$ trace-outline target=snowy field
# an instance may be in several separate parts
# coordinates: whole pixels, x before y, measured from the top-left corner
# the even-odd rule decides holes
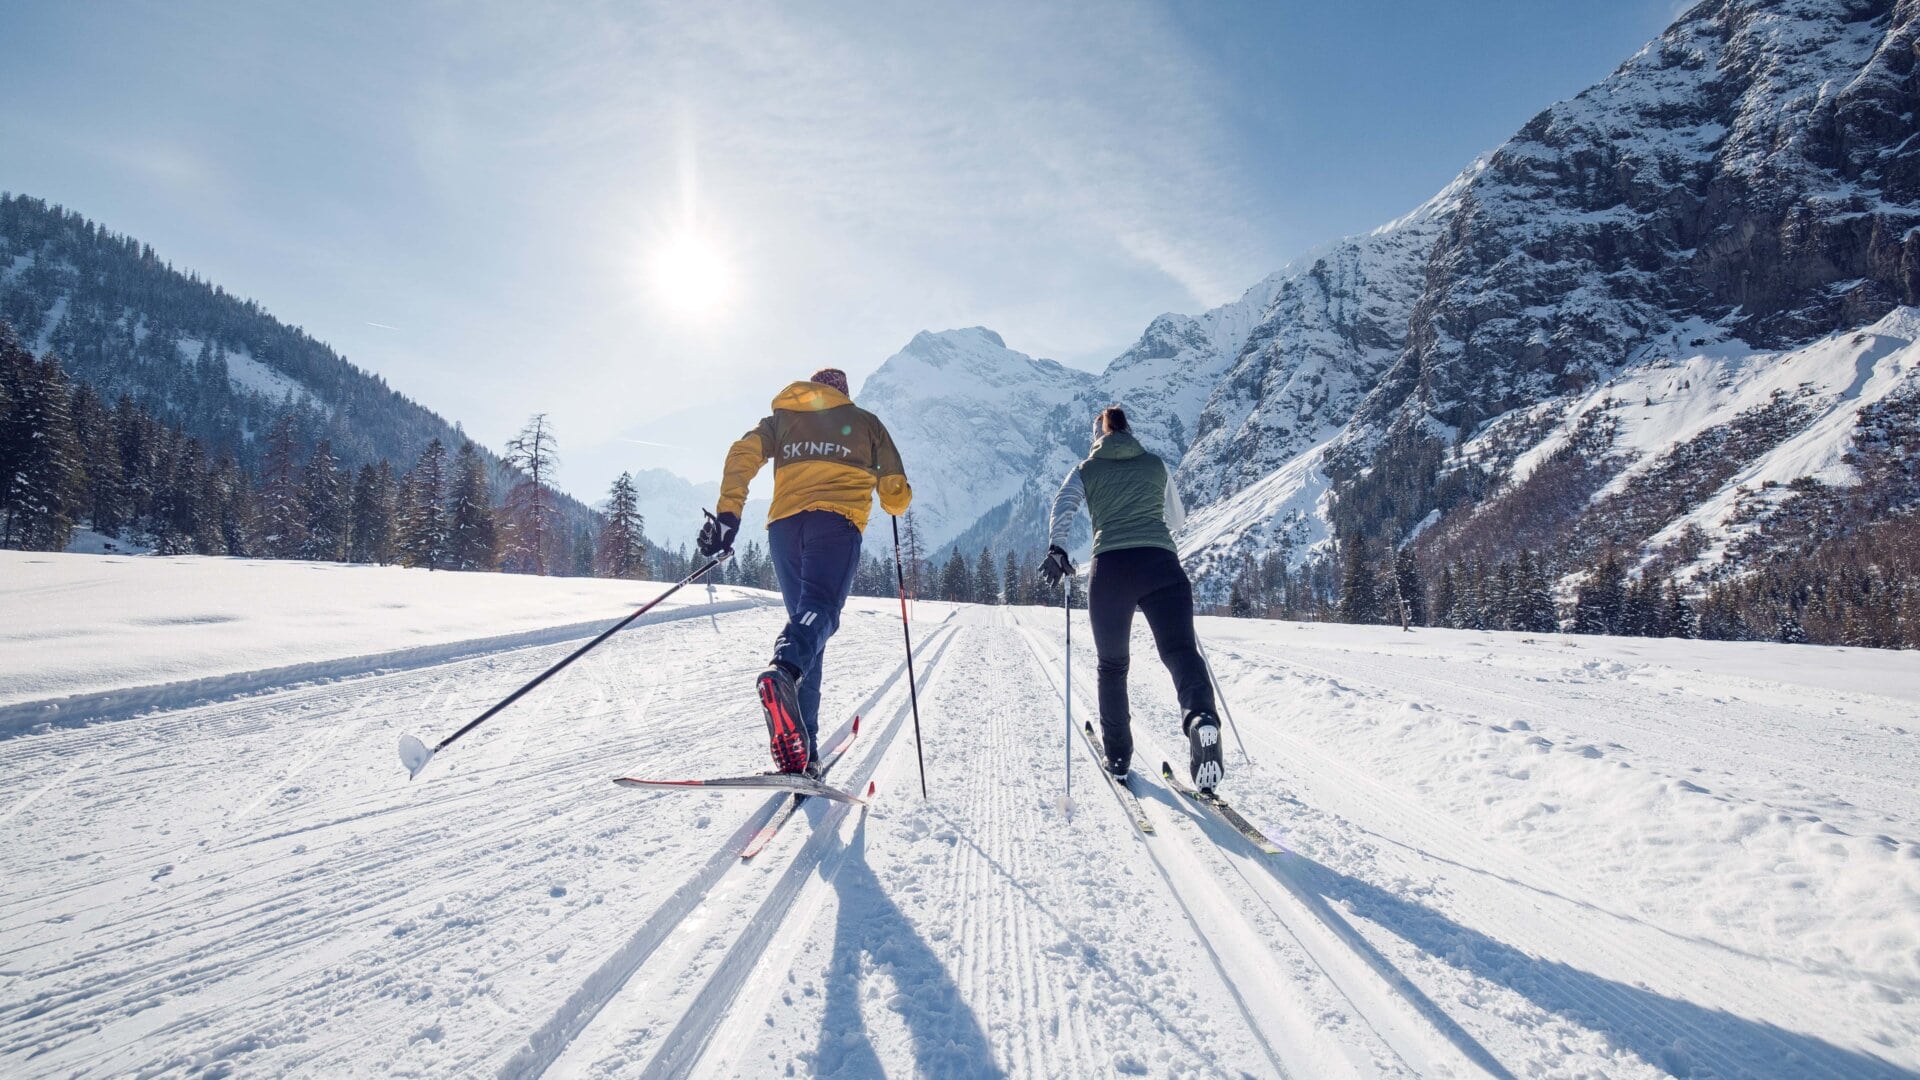
[[[394,754],[399,734],[444,735],[659,587],[246,561],[0,554],[0,1076],[804,1076],[1916,1076],[1920,1056],[1920,656],[1858,650],[1204,620],[1202,629],[1252,762],[1232,747],[1225,793],[1289,850],[1263,858],[1165,790],[1156,765],[1181,749],[1170,688],[1143,633],[1134,644],[1142,800],[1156,834],[1140,838],[1075,741],[1073,815],[1062,819],[1061,612],[918,605],[916,635],[929,800],[920,800],[895,605],[856,599],[829,653],[826,723],[865,718],[837,780],[879,792],[871,809],[809,805],[751,862],[733,852],[777,804],[764,794],[642,793],[608,783],[617,774],[709,775],[763,768],[764,739],[749,685],[782,618],[764,594],[693,589],[407,779]],[[1071,666],[1075,718],[1092,715],[1094,661],[1080,621]]]

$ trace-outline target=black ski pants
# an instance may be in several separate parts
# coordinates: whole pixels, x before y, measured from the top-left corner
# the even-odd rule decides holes
[[[1194,633],[1192,585],[1174,553],[1154,546],[1106,551],[1092,559],[1088,590],[1089,613],[1098,661],[1098,698],[1105,749],[1109,757],[1130,757],[1133,747],[1127,686],[1131,627],[1136,608],[1145,616],[1161,659],[1172,676],[1184,715],[1215,711],[1215,701],[1208,672]]]

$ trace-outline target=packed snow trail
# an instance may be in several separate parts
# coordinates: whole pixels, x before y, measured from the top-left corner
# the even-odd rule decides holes
[[[919,606],[916,620],[930,800],[919,799],[894,605],[856,599],[828,654],[827,727],[862,710],[868,723],[835,776],[880,794],[869,810],[811,802],[750,862],[736,848],[780,801],[764,794],[648,793],[613,787],[618,772],[713,775],[764,768],[764,736],[749,682],[782,618],[773,606],[707,612],[625,632],[407,781],[391,759],[398,730],[448,731],[573,647],[553,644],[0,740],[0,1071],[10,1076],[207,1074],[642,1075],[1298,1075],[1915,1076],[1920,1060],[1920,744],[1920,664],[1911,653],[1201,620],[1217,671],[1256,764],[1229,752],[1227,796],[1288,852],[1264,858],[1159,783],[1158,760],[1186,761],[1171,689],[1142,627],[1133,644],[1137,787],[1156,834],[1139,836],[1075,740],[1075,813],[1061,818],[1060,611]],[[1075,632],[1075,718],[1092,717],[1094,660],[1083,620]],[[202,648],[220,624],[180,624],[162,639]],[[298,627],[258,626],[285,655]],[[16,634],[34,634],[35,605],[18,604]]]

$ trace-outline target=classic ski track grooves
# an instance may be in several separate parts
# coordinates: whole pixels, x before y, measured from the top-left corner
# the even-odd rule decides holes
[[[777,794],[747,819],[719,850],[632,937],[592,975],[497,1073],[502,1080],[539,1077],[566,1053],[664,941],[680,928],[701,903],[736,879],[769,874],[771,846],[751,863],[739,859],[739,848],[771,817],[785,796]],[[828,851],[844,818],[858,807],[820,799],[827,809],[800,850],[789,859],[785,870],[732,938],[732,943],[647,1065],[646,1076],[686,1075],[787,913],[792,896],[816,870],[828,875],[840,851]],[[885,726],[870,723],[874,709],[905,677],[904,659],[854,712],[869,717],[868,732],[848,750],[860,762],[849,774],[844,757],[835,779],[852,778],[847,790],[862,791],[909,713],[905,695]],[[950,628],[940,627],[915,646],[923,685],[936,670],[952,637]],[[689,962],[697,962],[708,951],[702,948]],[[649,982],[669,981],[658,973]]]
[[[307,1062],[400,1029],[406,1019],[288,1028],[277,1016],[328,1014],[332,941],[382,939],[382,963],[401,969],[449,943],[437,934],[401,935],[436,897],[460,895],[463,911],[507,910],[545,861],[544,844],[523,844],[520,832],[530,819],[556,823],[584,838],[632,834],[636,820],[611,821],[571,796],[575,788],[606,783],[605,748],[590,744],[550,750],[532,738],[533,720],[553,699],[527,701],[521,716],[459,754],[455,775],[428,776],[407,786],[353,787],[317,805],[302,798],[281,803],[309,762],[346,741],[387,743],[381,724],[468,716],[497,697],[502,680],[492,669],[535,671],[569,646],[556,644],[462,659],[441,665],[113,723],[62,729],[0,744],[6,758],[51,744],[60,782],[86,784],[90,819],[140,815],[141,789],[99,781],[137,773],[149,758],[155,769],[178,770],[172,747],[197,741],[272,737],[295,747],[283,764],[237,777],[195,842],[168,839],[168,828],[116,833],[79,875],[66,871],[50,889],[0,891],[0,966],[58,932],[48,926],[110,910],[113,918],[88,922],[91,944],[31,970],[34,982],[0,1000],[0,1056],[34,1056],[60,1048],[59,1071],[120,1074],[196,1067],[177,1047],[198,1042],[210,1052],[240,1031],[272,1032],[265,1044],[304,1042]],[[633,638],[579,666],[566,694],[567,723],[585,730],[629,718],[669,685],[673,700],[711,700],[731,687],[737,674],[726,668],[685,669],[683,660],[661,666],[654,638]],[[619,726],[621,750],[645,758],[678,740],[670,725]],[[387,815],[416,831],[401,845],[367,844],[357,833],[371,819]],[[174,879],[150,904],[129,905],[125,895],[149,873]],[[129,1038],[91,1047],[63,1044],[97,1027],[109,1019]],[[193,992],[219,984],[278,991],[209,999]],[[456,911],[448,931],[468,939],[485,931]],[[48,903],[97,894],[99,901],[62,905],[60,920],[46,921]],[[156,927],[132,944],[110,938],[137,923]],[[21,865],[37,878],[62,859],[49,850],[39,862]],[[167,1034],[176,1048],[158,1053],[142,1046]],[[479,1063],[461,1056],[446,1063],[456,1071],[472,1071]],[[328,853],[323,865],[299,854],[308,847]],[[396,698],[412,706],[403,717],[390,712]],[[471,873],[476,854],[488,861],[486,874]],[[390,937],[377,929],[398,919],[403,923]],[[296,836],[301,843],[291,856],[279,849]],[[241,851],[259,853],[249,861],[227,862]],[[34,785],[37,801],[55,785]],[[82,982],[59,977],[85,969]]]
[[[1182,767],[1186,756],[1163,755],[1158,742],[1136,718],[1135,774],[1140,781],[1152,774],[1150,793],[1142,791],[1142,803],[1213,837],[1198,846],[1185,836],[1175,842],[1173,858],[1201,875],[1172,874],[1158,852],[1153,855],[1156,867],[1176,894],[1191,889],[1212,919],[1233,925],[1232,937],[1261,942],[1280,964],[1286,959],[1276,945],[1278,936],[1295,944],[1365,1026],[1412,1075],[1511,1075],[1486,1048],[1373,949],[1350,924],[1290,878],[1282,856],[1264,856],[1235,831],[1191,806],[1159,782],[1157,767],[1161,759]],[[1059,650],[1023,626],[1029,644],[1043,654],[1043,664],[1058,688]],[[1341,1061],[1344,1070],[1361,1073],[1387,1068],[1386,1062]],[[1294,1029],[1288,1037],[1300,1040],[1296,1017],[1288,1016],[1266,1024]],[[1095,697],[1075,675],[1075,702],[1090,703]],[[1303,1075],[1324,1075],[1332,1063],[1322,1060],[1301,1068]],[[1303,1037],[1311,1042],[1326,1042],[1327,1031],[1310,1027]],[[1148,845],[1177,831],[1165,819]],[[1211,880],[1211,891],[1182,883],[1202,876]],[[1263,929],[1261,911],[1277,925]],[[1196,930],[1206,936],[1210,929],[1196,921]],[[1292,993],[1291,987],[1273,987],[1281,995]],[[1255,1025],[1270,1046],[1276,1041]],[[1197,906],[1182,895],[1182,907]]]

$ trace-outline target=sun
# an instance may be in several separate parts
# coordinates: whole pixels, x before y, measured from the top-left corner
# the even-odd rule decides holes
[[[666,238],[651,254],[649,264],[653,292],[663,307],[676,315],[693,319],[710,318],[727,308],[733,292],[733,274],[726,255],[717,243],[692,231],[683,231]]]

